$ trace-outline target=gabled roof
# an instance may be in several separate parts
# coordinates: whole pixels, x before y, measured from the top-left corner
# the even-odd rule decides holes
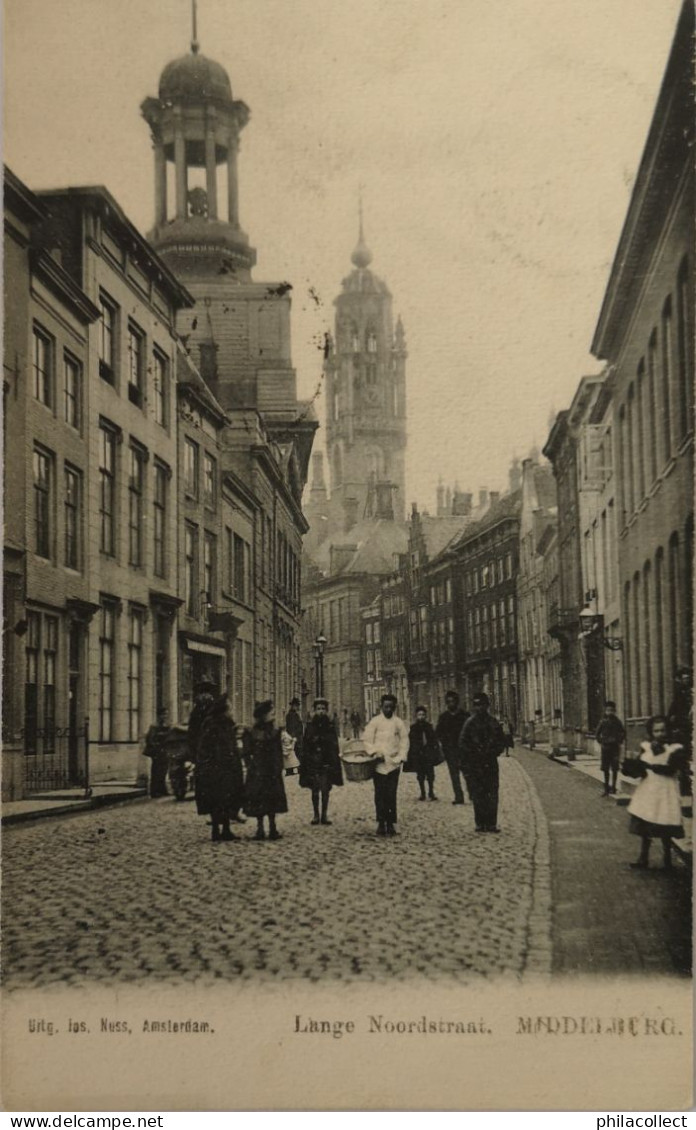
[[[349,530],[342,543],[338,538],[328,539],[319,547],[314,556],[315,564],[326,577],[330,574],[331,564],[331,548],[340,549],[341,545],[353,547],[357,547],[339,570],[340,575],[351,573],[359,574],[384,575],[394,572],[394,555],[407,553],[408,541],[407,524],[387,519],[365,519]]]

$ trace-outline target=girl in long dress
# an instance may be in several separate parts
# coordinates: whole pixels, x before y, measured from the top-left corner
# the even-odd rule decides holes
[[[679,774],[685,762],[685,752],[682,745],[668,742],[668,724],[666,716],[656,715],[649,720],[646,727],[650,740],[641,744],[639,761],[643,772],[643,776],[628,806],[630,817],[630,832],[641,837],[641,848],[638,860],[629,866],[638,869],[648,868],[651,839],[656,838],[662,839],[664,869],[671,869],[671,840],[684,837],[679,786]]]

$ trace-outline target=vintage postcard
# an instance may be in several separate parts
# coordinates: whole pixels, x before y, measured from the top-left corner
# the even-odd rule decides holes
[[[2,1104],[11,1111],[522,1110],[686,1111],[693,1101],[691,916],[694,282],[693,3],[625,0],[487,3],[479,0],[5,0],[2,759]]]

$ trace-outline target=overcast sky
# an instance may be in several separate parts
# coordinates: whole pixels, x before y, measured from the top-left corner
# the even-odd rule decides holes
[[[293,282],[293,352],[301,395],[312,395],[322,375],[316,340],[333,325],[333,304],[356,241],[358,185],[363,184],[366,238],[373,253],[372,269],[387,281],[406,329],[409,430],[407,498],[432,506],[438,477],[469,490],[504,488],[510,458],[545,442],[551,410],[566,407],[581,376],[600,368],[588,350],[677,20],[679,0],[324,0],[198,0],[200,49],[227,67],[234,95],[251,106],[251,119],[243,134],[239,169],[241,222],[259,252],[255,279]],[[5,160],[30,187],[104,183],[142,232],[153,222],[153,173],[149,131],[139,115],[140,101],[155,93],[164,63],[188,50],[191,33],[191,0],[5,0]],[[310,286],[320,295],[321,306],[310,300]]]

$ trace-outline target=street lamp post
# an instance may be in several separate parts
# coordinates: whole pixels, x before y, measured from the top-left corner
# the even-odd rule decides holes
[[[316,638],[313,647],[315,663],[315,678],[316,698],[324,697],[324,651],[327,641],[322,631]]]

